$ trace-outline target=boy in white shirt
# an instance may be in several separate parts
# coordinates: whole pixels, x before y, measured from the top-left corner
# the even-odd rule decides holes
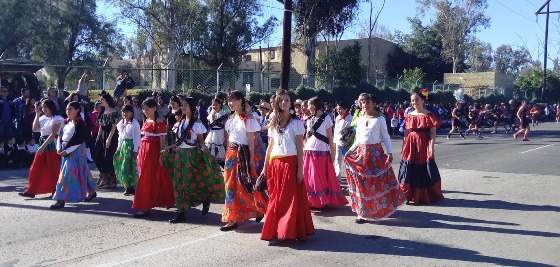
[[[393,116],[391,120],[391,130],[392,128],[391,134],[393,138],[394,138],[397,132],[399,126],[399,122],[397,118],[396,119],[396,114],[393,114]]]

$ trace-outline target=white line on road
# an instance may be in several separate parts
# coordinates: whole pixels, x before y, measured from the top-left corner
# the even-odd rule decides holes
[[[120,261],[117,262],[107,263],[99,266],[107,267],[112,266],[117,266],[122,265],[126,263],[132,262],[137,260],[155,255],[164,252],[172,250],[193,244],[206,240],[217,237],[225,235],[232,232],[223,232],[216,234],[202,238],[176,245],[171,247],[165,248],[135,257]]]
[[[522,154],[537,150],[548,147],[552,146],[555,144],[550,144],[548,145],[532,149],[526,151],[520,152]]]

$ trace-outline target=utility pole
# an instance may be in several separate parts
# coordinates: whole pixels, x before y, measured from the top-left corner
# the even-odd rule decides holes
[[[550,11],[550,1],[552,0],[547,0],[537,11],[535,14],[538,17],[539,14],[546,14],[545,38],[544,47],[544,60],[543,81],[543,86],[541,90],[541,101],[545,102],[544,101],[544,98],[545,90],[547,86],[547,64],[548,56],[547,52],[548,42],[549,17],[550,13],[560,13],[560,11]],[[541,11],[546,7],[546,12]]]
[[[284,4],[283,32],[282,51],[281,71],[280,88],[281,89],[289,90],[289,80],[291,64],[291,28],[292,14],[293,10],[292,0],[279,0],[278,1]]]

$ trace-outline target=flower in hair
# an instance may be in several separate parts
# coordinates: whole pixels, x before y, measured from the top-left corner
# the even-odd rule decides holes
[[[429,93],[428,90],[426,88],[424,88],[420,90],[420,92],[427,100],[428,98]]]

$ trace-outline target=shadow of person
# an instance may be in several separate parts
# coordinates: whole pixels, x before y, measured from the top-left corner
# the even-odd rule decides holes
[[[445,199],[436,205],[438,206],[447,207],[476,208],[489,209],[511,210],[528,211],[545,211],[560,212],[560,206],[544,205],[537,205],[525,204],[509,202],[501,200],[478,200],[451,198],[449,199]]]

